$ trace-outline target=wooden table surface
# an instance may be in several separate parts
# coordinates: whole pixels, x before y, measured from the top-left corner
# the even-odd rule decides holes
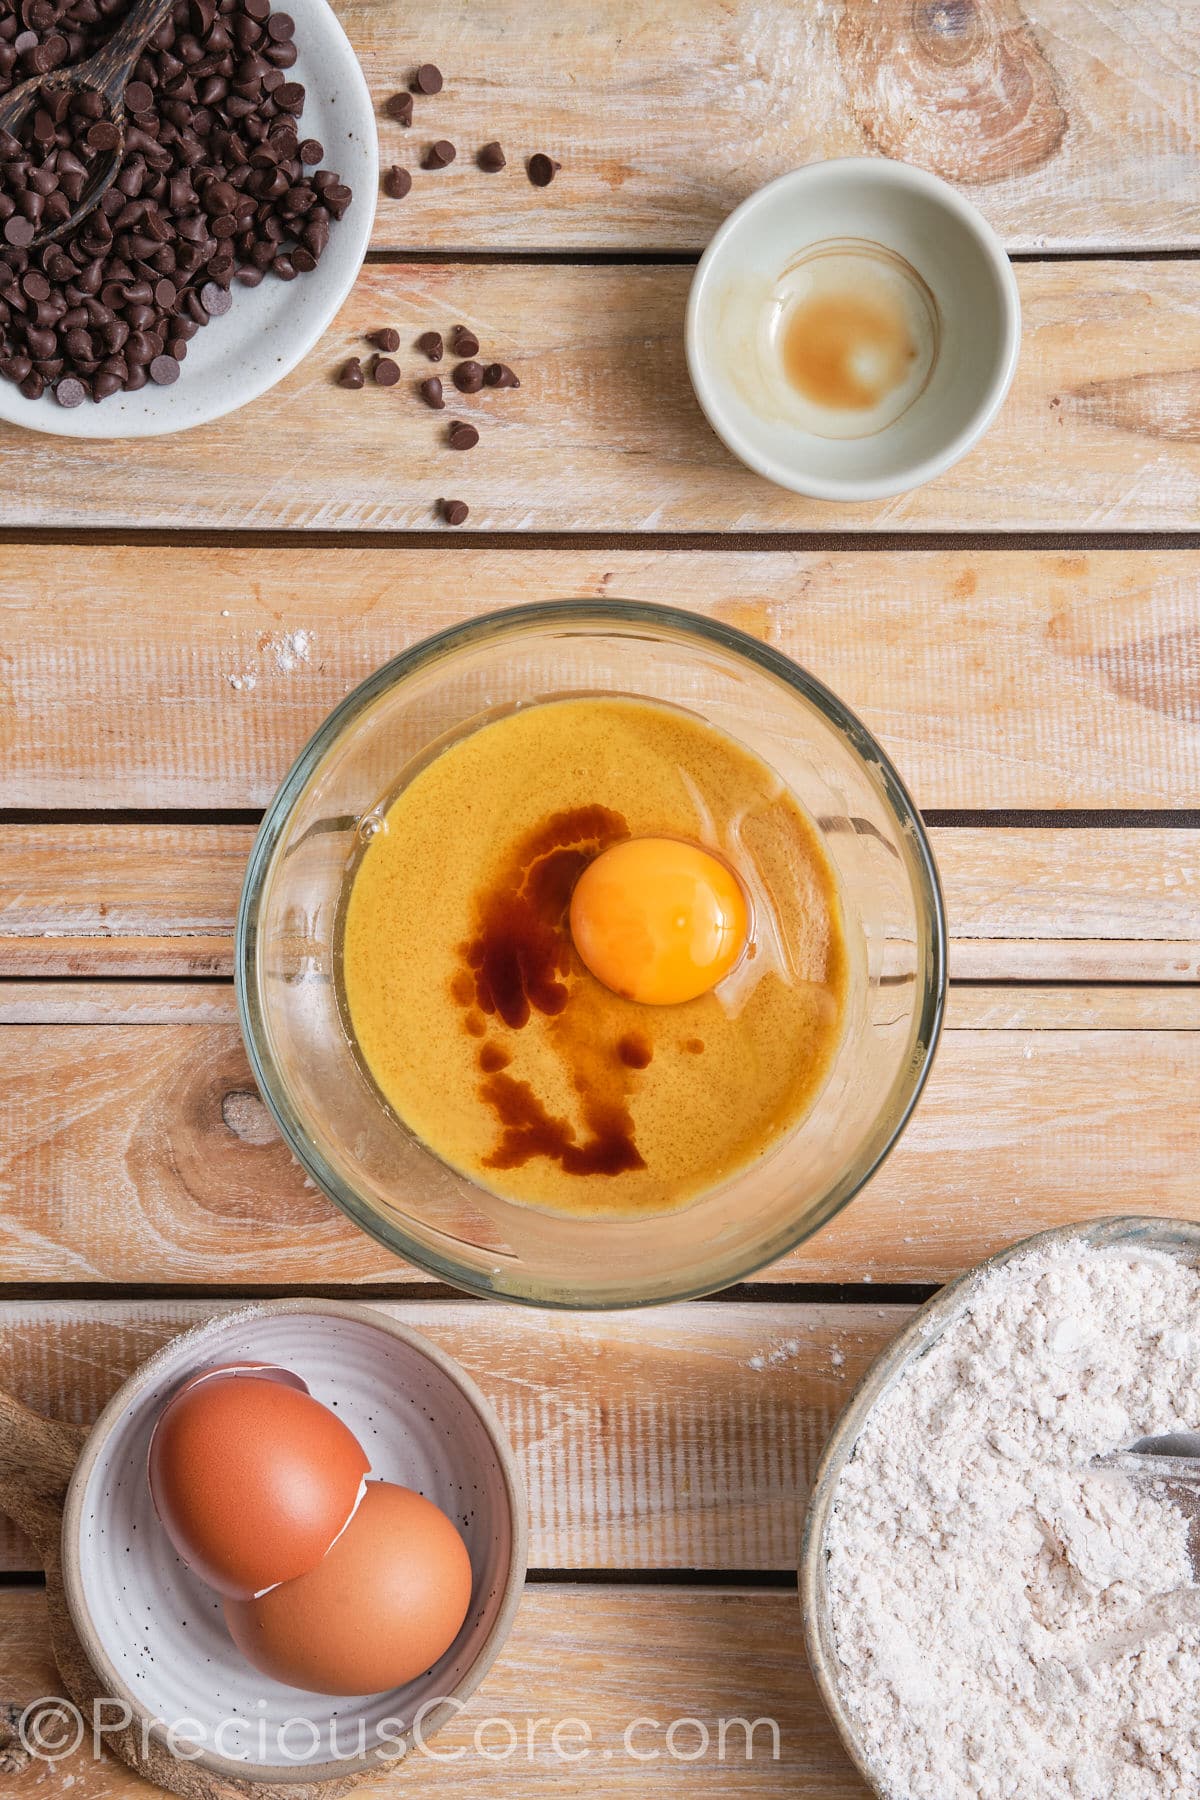
[[[1200,846],[1200,64],[1187,0],[561,0],[553,9],[520,0],[345,0],[339,8],[381,106],[420,59],[441,65],[447,88],[417,112],[461,147],[457,164],[381,206],[369,266],[324,343],[271,395],[225,423],[154,443],[80,443],[0,431],[0,1280],[0,1381],[36,1406],[84,1422],[155,1345],[243,1294],[351,1293],[380,1302],[458,1355],[498,1405],[530,1484],[532,1578],[513,1639],[445,1746],[466,1754],[392,1779],[454,1800],[489,1793],[862,1797],[806,1674],[793,1578],[807,1486],[830,1425],[864,1367],[936,1284],[1019,1235],[1116,1210],[1199,1217]],[[655,598],[724,618],[796,656],[860,711],[898,763],[930,822],[953,929],[948,1026],[926,1094],[900,1147],[871,1186],[824,1231],[754,1282],[717,1299],[635,1315],[562,1318],[466,1301],[396,1263],[304,1182],[255,1095],[236,1027],[230,981],[234,904],[257,816],[305,737],[346,690],[390,654],[443,625],[502,604],[569,595]],[[962,464],[915,494],[858,507],[818,504],[770,487],[735,464],[702,422],[683,369],[681,316],[694,257],[728,209],[765,179],[812,158],[866,151],[912,159],[962,184],[1017,256],[1026,330],[1019,375],[998,424]],[[480,396],[481,445],[465,458],[443,449],[444,419],[400,388],[344,393],[330,375],[372,326],[444,330],[460,320],[521,374],[521,391]],[[57,1691],[28,1547],[11,1530],[0,1539],[0,1703]],[[591,1758],[563,1761],[544,1738],[497,1762],[475,1746],[480,1719],[585,1719]],[[10,1786],[91,1800],[149,1791],[117,1765],[83,1755]],[[760,1732],[751,1759],[717,1745],[719,1720],[776,1719],[780,1756]],[[674,1740],[688,1761],[624,1732],[638,1717],[700,1719]],[[414,163],[425,136],[380,117],[383,159]],[[520,165],[536,149],[563,162],[550,190],[534,190]],[[482,175],[469,152],[494,136],[509,150],[504,175]],[[469,526],[439,529],[433,507],[443,493],[469,500]]]

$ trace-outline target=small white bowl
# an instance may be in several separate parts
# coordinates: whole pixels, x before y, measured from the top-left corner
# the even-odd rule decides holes
[[[310,1782],[387,1769],[412,1745],[414,1722],[423,1707],[422,1742],[449,1720],[482,1679],[508,1635],[523,1589],[527,1550],[527,1504],[514,1456],[493,1410],[466,1373],[435,1345],[376,1309],[352,1303],[307,1299],[263,1303],[218,1317],[166,1345],[124,1384],[97,1420],[71,1480],[63,1520],[63,1581],[70,1618],[106,1695],[126,1702],[140,1727],[178,1753],[167,1732],[187,1720],[192,1741],[183,1756],[209,1772],[243,1781]],[[371,1476],[415,1489],[439,1505],[460,1526],[474,1573],[471,1608],[456,1641],[430,1672],[395,1692],[351,1698],[324,1697],[298,1691],[257,1672],[244,1660],[225,1629],[219,1599],[177,1556],[154,1511],[147,1473],[148,1442],[162,1407],[183,1381],[203,1368],[240,1360],[265,1361],[293,1370],[355,1432],[371,1461]]]
[[[154,385],[69,409],[59,406],[49,389],[37,402],[25,398],[14,383],[0,379],[0,420],[52,435],[91,439],[132,439],[182,431],[227,415],[267,392],[302,360],[329,327],[356,281],[371,237],[379,186],[378,142],[371,95],[353,49],[328,0],[288,0],[288,10],[295,19],[298,59],[288,76],[307,88],[300,135],[317,139],[326,151],[321,166],[338,172],[354,193],[343,219],[332,224],[329,244],[316,269],[287,283],[269,276],[255,289],[233,285],[233,307],[191,339],[178,382],[166,388]]]
[[[687,305],[686,344],[690,377],[707,419],[730,450],[751,469],[787,489],[827,500],[866,501],[909,490],[941,473],[970,450],[994,418],[1011,384],[1019,352],[1020,310],[1015,278],[1003,247],[979,212],[944,181],[909,165],[880,158],[851,158],[808,165],[772,181],[743,202],[721,225],[698,264]],[[928,318],[932,358],[927,377],[898,416],[832,414],[806,403],[784,373],[778,343],[791,305],[809,282],[814,249],[835,243],[853,257],[878,246],[887,269],[898,271],[899,291]]]

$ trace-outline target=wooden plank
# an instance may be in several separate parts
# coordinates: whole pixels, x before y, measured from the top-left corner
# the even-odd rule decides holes
[[[325,1284],[412,1280],[416,1275],[348,1224],[308,1182],[283,1146],[257,1094],[233,1023],[6,1025],[0,1037],[8,1077],[0,1103],[0,1280],[15,1281],[309,1283],[316,1268]],[[1122,1212],[1200,1217],[1195,1180],[1200,1128],[1195,1109],[1182,1103],[1200,1077],[1200,1045],[1194,991],[1179,989],[1158,996],[1160,1024],[1148,1024],[1143,996],[1107,996],[1099,1024],[1065,995],[1031,1024],[1012,1029],[1011,1001],[999,1024],[947,1029],[923,1101],[895,1153],[855,1202],[761,1279],[822,1282],[942,1280],[1017,1236],[1064,1222]]]
[[[204,983],[116,979],[93,981],[74,979],[56,981],[0,980],[0,1026],[28,1024],[63,1025],[198,1023],[232,1023],[237,1019],[235,992],[231,981],[213,981]]]
[[[955,979],[1000,980],[1195,982],[1200,974],[1200,832],[1183,829],[1007,829],[945,828],[933,830],[932,839],[945,893],[951,933],[950,970]]]
[[[434,57],[447,84],[436,100],[418,100],[413,130],[380,119],[383,163],[399,160],[414,171],[415,188],[403,202],[380,201],[376,247],[698,249],[729,210],[763,181],[814,159],[877,152],[919,163],[964,186],[1014,248],[1192,244],[1198,240],[1196,68],[1186,12],[1167,0],[1029,0],[1000,8],[912,7],[908,0],[850,0],[844,7],[797,6],[786,0],[679,0],[631,11],[618,0],[565,0],[548,29],[545,15],[519,0],[494,0],[486,9],[452,0],[425,9],[418,34],[397,38],[393,13],[367,0],[338,7],[380,105],[405,81],[416,54]],[[547,194],[529,186],[523,160],[538,149],[562,159],[563,170]],[[419,172],[422,147],[443,134],[458,144],[458,161],[441,174]],[[473,163],[477,147],[499,136],[511,160],[502,176],[481,174]]]
[[[516,1449],[528,1487],[531,1515],[530,1562],[536,1568],[791,1570],[796,1566],[805,1505],[817,1461],[844,1400],[868,1364],[910,1315],[907,1308],[701,1302],[631,1314],[573,1317],[459,1301],[407,1302],[380,1307],[424,1333],[462,1362],[492,1400]],[[40,1412],[89,1425],[128,1374],[178,1332],[243,1302],[86,1300],[0,1304],[0,1384]],[[0,1568],[30,1568],[10,1538]]]
[[[967,980],[1119,981],[1194,982],[1200,974],[1200,830],[1146,829],[1055,829],[934,828],[931,835],[945,890],[951,933],[951,974]],[[230,976],[236,906],[255,827],[233,825],[73,822],[0,824],[0,864],[5,870],[5,890],[0,896],[0,977],[127,977],[124,1005],[140,1008],[161,998],[146,994],[131,977]],[[0,1006],[0,1023],[33,1017],[20,1011],[18,988]],[[53,1017],[68,1016],[77,1002],[66,993],[53,996]]]
[[[1151,986],[1095,985],[952,984],[947,1001],[947,1028],[952,1031],[981,1030],[1029,1032],[1042,1030],[1147,1031],[1187,1031],[1200,1029],[1200,988],[1194,983]]]
[[[430,1746],[440,1757],[435,1764],[414,1754],[400,1774],[355,1790],[367,1800],[384,1800],[413,1781],[448,1800],[473,1800],[498,1788],[561,1800],[592,1790],[614,1800],[644,1800],[647,1791],[722,1796],[722,1800],[775,1800],[784,1793],[806,1800],[870,1800],[839,1744],[809,1676],[796,1595],[787,1591],[552,1584],[527,1588],[510,1638],[484,1684],[462,1713]],[[21,1587],[0,1589],[0,1653],[5,1671],[5,1697],[18,1707],[60,1690],[48,1647],[42,1592]],[[73,1800],[137,1800],[157,1792],[111,1759],[92,1760],[90,1736],[72,1757],[23,1777],[29,1788],[48,1777],[56,1792],[71,1787]],[[768,1723],[758,1725],[747,1757],[745,1731],[735,1720],[776,1722],[779,1755]],[[502,1724],[479,1728],[488,1720],[510,1720],[518,1742],[514,1755],[497,1759],[513,1740]],[[667,1752],[667,1735],[676,1720],[702,1722],[708,1733],[708,1750],[696,1724],[681,1724],[671,1736],[675,1759]],[[556,1755],[552,1733],[560,1719],[565,1724]]]
[[[1200,986],[1193,982],[1150,985],[952,982],[947,993],[947,1030],[1039,1031],[1043,1030],[1184,1031],[1200,1029]],[[164,980],[0,980],[0,1026],[235,1024],[238,1017],[233,982],[195,982]]]
[[[1200,509],[1200,314],[1191,267],[1175,262],[1024,264],[1017,270],[1024,316],[1023,356],[1013,390],[995,427],[960,464],[926,487],[888,500],[852,505],[812,501],[777,488],[738,465],[703,421],[683,365],[682,318],[691,269],[677,266],[369,265],[331,331],[308,359],[269,396],[220,423],[150,442],[73,440],[13,432],[0,439],[0,524],[11,526],[406,530],[436,527],[438,497],[462,497],[472,508],[466,535],[479,530],[633,532],[907,529],[1171,530],[1192,528]],[[486,352],[517,368],[521,391],[492,390],[433,414],[414,393],[415,379],[429,368],[410,346],[421,329],[471,323]],[[384,322],[401,330],[404,381],[393,389],[347,393],[333,379],[343,359]],[[478,419],[482,442],[466,456],[445,448],[449,418],[465,411]],[[108,654],[134,674],[125,646],[114,639]]]
[[[426,634],[490,609],[536,599],[619,596],[679,603],[746,630],[809,666],[875,730],[924,808],[1200,807],[1200,724],[1195,679],[1200,552],[742,552],[321,549],[256,550],[0,544],[0,710],[4,749],[0,805],[8,808],[255,807],[265,805],[305,740],[333,705],[381,662]],[[203,878],[187,927],[208,935],[216,890],[228,893],[245,840],[213,840],[214,870]],[[147,935],[198,874],[181,839],[172,846],[141,921]],[[1183,839],[1148,891],[1165,905],[1169,938],[1181,928],[1172,896],[1195,901],[1195,864]],[[981,919],[1013,883],[1018,907],[1050,870],[1000,871],[1001,845],[968,906]],[[1081,887],[1132,895],[1145,882],[1149,857],[1106,875],[1100,854]],[[86,862],[62,891],[69,925],[91,878]],[[104,883],[116,894],[126,872],[103,860]],[[22,869],[46,909],[54,906],[33,869]],[[1096,936],[1103,899],[1093,901],[1085,935]]]
[[[74,823],[0,825],[0,863],[6,875],[0,901],[0,974],[19,977],[37,974],[146,974],[229,975],[238,896],[255,829],[251,826]]]

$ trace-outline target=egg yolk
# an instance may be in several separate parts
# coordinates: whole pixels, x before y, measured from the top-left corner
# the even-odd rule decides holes
[[[689,1001],[709,991],[729,973],[743,953],[749,934],[748,905],[741,885],[724,863],[697,845],[672,839],[647,837],[627,840],[610,847],[589,864],[575,885],[570,908],[570,930],[575,947],[588,970],[612,991],[643,1004],[666,1005]]]

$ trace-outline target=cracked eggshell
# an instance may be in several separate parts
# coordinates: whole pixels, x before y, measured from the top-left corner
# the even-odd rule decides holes
[[[195,1374],[171,1397],[155,1425],[148,1452],[149,1485],[157,1514],[178,1554],[199,1576],[224,1596],[247,1599],[313,1570],[348,1524],[362,1495],[369,1462],[358,1440],[337,1415],[314,1398],[298,1375],[272,1365],[243,1363],[218,1366]]]

